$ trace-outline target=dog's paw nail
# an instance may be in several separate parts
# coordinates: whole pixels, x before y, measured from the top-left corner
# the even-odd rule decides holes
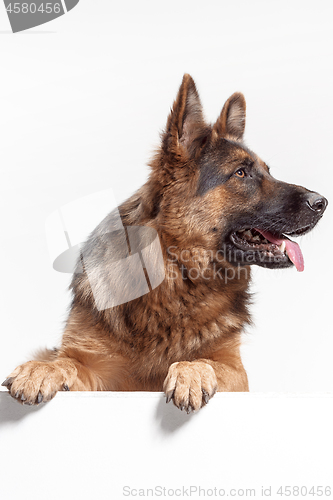
[[[10,377],[6,379],[1,385],[2,386],[7,387],[11,385],[13,379]]]
[[[43,400],[43,396],[39,391],[37,398],[37,403],[40,404]]]
[[[190,405],[189,404],[186,410],[187,414],[190,414],[193,410],[192,406]]]
[[[185,408],[185,405],[183,404],[179,406],[179,408],[182,412]]]
[[[26,397],[25,397],[24,393],[22,393],[21,398],[20,398],[22,402],[25,402],[26,401]]]
[[[70,390],[67,384],[64,384],[63,386],[63,390],[66,391],[70,391]]]
[[[18,398],[20,394],[20,393],[21,392],[17,391],[14,396],[17,400]]]
[[[204,390],[202,390],[203,396],[203,397],[205,404],[208,404],[210,398],[209,397],[208,393]]]
[[[173,391],[169,393],[166,395],[166,403],[169,403],[171,400],[173,396]]]

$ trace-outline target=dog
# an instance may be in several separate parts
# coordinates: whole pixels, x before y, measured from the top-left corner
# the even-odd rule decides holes
[[[37,404],[51,400],[58,391],[164,391],[167,400],[189,413],[205,406],[216,391],[249,391],[248,379],[240,357],[241,333],[251,321],[249,310],[249,288],[251,265],[257,265],[270,269],[296,267],[299,272],[304,268],[302,251],[290,237],[303,235],[312,229],[322,217],[327,205],[327,199],[315,192],[276,180],[265,163],[243,143],[246,111],[245,99],[241,93],[234,93],[226,102],[215,124],[210,126],[204,119],[201,102],[194,82],[190,75],[185,74],[161,137],[161,144],[150,165],[151,173],[145,185],[119,207],[119,214],[124,228],[137,227],[154,231],[158,235],[164,278],[159,285],[138,297],[113,307],[97,307],[90,279],[93,273],[103,299],[109,293],[100,280],[102,275],[107,276],[111,265],[115,260],[110,248],[116,248],[116,258],[122,258],[119,242],[121,230],[115,238],[114,215],[107,216],[89,237],[82,251],[81,268],[72,277],[73,300],[60,348],[41,352],[35,359],[17,367],[3,383],[15,399],[24,404]],[[111,285],[120,288],[124,283]]]

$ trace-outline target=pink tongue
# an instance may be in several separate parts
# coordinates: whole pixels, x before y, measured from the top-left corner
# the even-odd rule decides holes
[[[279,246],[285,241],[286,251],[289,258],[293,263],[298,271],[301,272],[304,270],[304,261],[302,253],[300,248],[297,243],[286,238],[278,238],[274,236],[274,235],[270,233],[256,228],[256,230],[262,234],[268,241]]]

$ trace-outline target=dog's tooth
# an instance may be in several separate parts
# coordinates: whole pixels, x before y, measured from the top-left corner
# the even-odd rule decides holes
[[[281,245],[279,247],[280,250],[283,254],[285,251],[285,249],[286,245],[284,240]]]

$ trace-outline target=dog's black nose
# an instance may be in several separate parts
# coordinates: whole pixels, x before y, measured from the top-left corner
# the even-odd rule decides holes
[[[326,208],[328,203],[327,199],[317,193],[313,192],[309,192],[307,196],[307,203],[311,210],[315,211],[318,215],[323,213],[324,212]]]

